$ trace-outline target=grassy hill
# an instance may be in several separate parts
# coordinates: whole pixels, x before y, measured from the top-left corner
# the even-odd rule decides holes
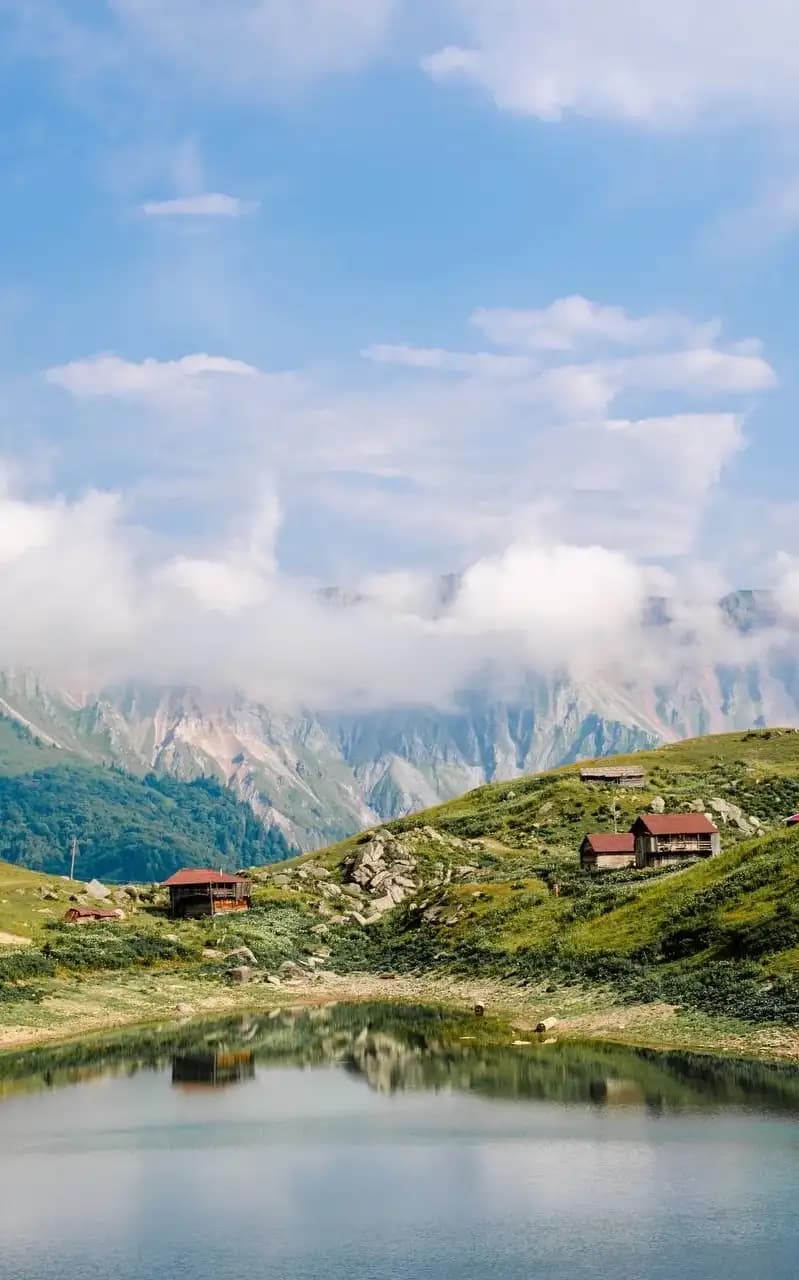
[[[799,829],[785,827],[785,817],[799,808],[799,732],[768,729],[685,742],[614,761],[642,763],[648,773],[646,789],[624,791],[581,783],[578,766],[479,789],[455,801],[301,858],[253,869],[255,904],[252,912],[232,920],[173,922],[157,901],[132,902],[125,923],[76,931],[58,924],[70,886],[0,865],[0,929],[31,938],[26,956],[0,964],[0,1002],[25,998],[25,983],[82,972],[166,964],[218,985],[226,973],[225,954],[246,945],[261,975],[276,975],[288,961],[312,971],[321,948],[324,969],[504,980],[537,989],[596,993],[616,1004],[666,1003],[732,1019],[799,1026]],[[699,806],[719,816],[723,855],[675,869],[588,874],[580,871],[578,849],[586,832],[627,828],[636,815],[661,801],[668,813]],[[177,822],[187,820],[184,784],[149,779],[139,784],[146,795],[124,793],[122,815],[146,847],[176,852]],[[218,861],[233,798],[213,783],[194,783],[204,840],[198,859]],[[114,846],[116,775],[102,771],[110,792],[89,786],[90,814],[103,809],[97,848]],[[73,778],[74,794],[59,801],[58,814],[81,813],[80,780]],[[153,834],[169,814],[171,835],[161,847]],[[64,827],[55,846],[66,847]]]
[[[668,999],[732,1016],[799,1020],[799,830],[785,828],[785,817],[799,808],[799,733],[792,730],[767,730],[687,741],[611,762],[642,764],[649,780],[643,792],[583,785],[577,765],[508,784],[485,786],[451,803],[389,825],[388,830],[415,859],[418,891],[369,929],[342,933],[338,942],[339,962],[394,969],[421,968],[498,975],[518,981],[534,980],[611,982],[629,999]],[[579,870],[578,849],[585,833],[625,828],[658,797],[669,812],[700,806],[718,812],[724,851],[720,858],[675,869],[587,875]],[[313,857],[343,882],[360,847],[372,837],[367,833]]]

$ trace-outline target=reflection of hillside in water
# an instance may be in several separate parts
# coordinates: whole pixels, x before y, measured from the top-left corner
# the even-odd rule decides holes
[[[381,1093],[446,1090],[478,1094],[486,1098],[665,1111],[701,1110],[726,1106],[799,1113],[799,1074],[793,1068],[675,1053],[665,1054],[595,1043],[535,1042],[529,1046],[511,1047],[503,1027],[439,1010],[379,1005],[332,1005],[314,1009],[281,1010],[209,1024],[181,1024],[160,1031],[152,1030],[106,1042],[21,1053],[0,1058],[0,1094],[51,1088],[99,1074],[131,1074],[143,1070],[170,1070],[173,1083],[185,1087],[217,1087],[246,1080],[273,1067],[339,1067]]]

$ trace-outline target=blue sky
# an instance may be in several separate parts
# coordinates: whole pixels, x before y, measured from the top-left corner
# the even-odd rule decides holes
[[[452,568],[474,574],[481,592],[461,620],[470,635],[519,593],[555,601],[565,555],[576,591],[607,574],[607,592],[713,594],[733,585],[772,584],[799,609],[794,275],[799,239],[799,18],[786,0],[706,0],[698,17],[686,1],[582,0],[120,0],[0,0],[0,379],[0,563],[14,567],[19,608],[71,565],[96,564],[92,596],[123,580],[118,614],[98,621],[99,649],[124,648],[131,615],[161,610],[168,588],[213,622],[316,583],[365,584],[394,608],[423,618],[433,577]],[[550,625],[547,610],[508,615],[511,631]],[[17,637],[20,645],[43,618],[35,609]]]

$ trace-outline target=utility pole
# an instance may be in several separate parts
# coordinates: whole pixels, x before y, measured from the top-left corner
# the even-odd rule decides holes
[[[70,871],[70,880],[74,880],[75,863],[78,850],[78,843],[76,837],[72,836],[70,852],[71,854]]]

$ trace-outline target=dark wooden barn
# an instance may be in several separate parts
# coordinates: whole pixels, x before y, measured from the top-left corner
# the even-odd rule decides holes
[[[646,775],[644,769],[640,766],[592,766],[580,769],[580,779],[584,783],[625,788],[642,788],[646,782]]]
[[[718,828],[702,813],[682,813],[678,814],[643,814],[637,818],[631,829],[634,839],[636,864],[639,868],[660,866],[679,863],[687,859],[712,857],[721,852],[721,842]]]
[[[217,870],[196,868],[183,868],[163,882],[164,887],[168,888],[170,896],[170,909],[173,917],[191,917],[246,910],[251,906],[252,884],[248,879]]]

